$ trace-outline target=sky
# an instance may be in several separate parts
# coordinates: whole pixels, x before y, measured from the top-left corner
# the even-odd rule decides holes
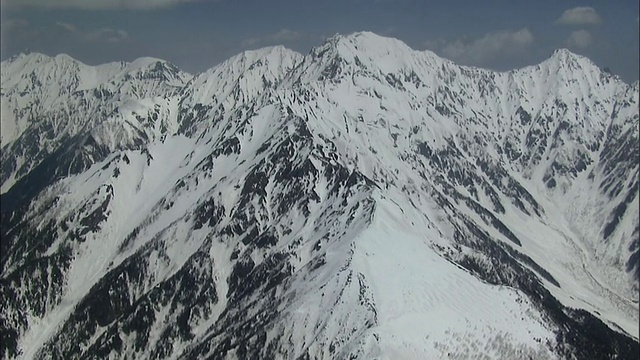
[[[359,31],[368,31],[402,40],[416,50],[430,50],[457,63],[503,71],[539,63],[558,48],[566,48],[575,53],[587,56],[602,68],[607,68],[628,83],[639,80],[639,0],[574,1],[570,0],[238,0],[1,0],[1,60],[24,51],[40,52],[51,56],[65,53],[89,65],[95,65],[112,61],[131,61],[139,57],[148,56],[164,59],[193,74],[206,70],[242,51],[274,45],[282,45],[305,54],[331,36]]]

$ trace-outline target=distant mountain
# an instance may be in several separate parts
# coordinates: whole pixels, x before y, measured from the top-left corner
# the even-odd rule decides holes
[[[430,52],[416,52],[400,41],[367,33],[333,36],[304,56],[279,46],[242,53],[195,77],[158,58],[90,67],[64,55],[21,54],[2,63],[0,329],[2,358],[101,359],[105,358],[254,359],[414,359],[487,357],[505,359],[525,358],[638,359],[640,213],[639,208],[639,84],[629,85],[585,58],[560,49],[539,65],[502,73],[457,65]]]

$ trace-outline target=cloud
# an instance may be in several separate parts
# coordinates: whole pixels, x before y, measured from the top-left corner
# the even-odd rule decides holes
[[[389,26],[383,29],[378,33],[383,36],[392,36],[396,34],[397,32],[397,28],[393,26]]]
[[[280,44],[297,40],[303,37],[304,35],[297,31],[286,29],[282,29],[275,33],[265,35],[246,39],[240,44],[244,47],[249,47],[258,45],[269,44]]]
[[[33,26],[29,21],[18,18],[8,18],[7,20],[3,19],[0,26],[2,35],[3,48],[16,40],[34,40],[41,36],[39,29]]]
[[[123,30],[107,28],[101,28],[84,34],[84,40],[91,42],[97,42],[118,43],[126,41],[130,38],[127,32]]]
[[[74,24],[61,22],[56,22],[56,25],[60,27],[61,27],[67,31],[72,32],[76,32],[77,30],[76,26]]]
[[[571,9],[564,11],[560,18],[559,17],[556,21],[557,24],[566,25],[596,25],[602,22],[601,18],[597,12],[591,7],[576,7]]]
[[[120,9],[129,10],[141,10],[163,8],[185,3],[196,2],[215,1],[217,0],[4,0],[2,3],[3,6],[20,8],[24,7],[43,8],[50,8],[96,10],[116,10]]]
[[[7,19],[3,21],[2,21],[1,25],[3,29],[8,30],[18,29],[27,27],[29,26],[29,22],[23,19]]]
[[[469,64],[473,64],[480,65],[501,56],[512,56],[523,52],[533,44],[534,40],[534,35],[526,28],[515,31],[502,31],[487,34],[480,38],[474,39],[464,38],[448,42],[442,39],[437,40],[425,43],[426,47],[435,51],[452,60]]]
[[[592,43],[592,37],[590,33],[586,30],[578,30],[572,32],[567,40],[567,45],[570,47],[583,49],[589,47]]]

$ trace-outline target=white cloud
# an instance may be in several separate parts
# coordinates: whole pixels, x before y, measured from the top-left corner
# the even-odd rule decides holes
[[[107,28],[102,28],[97,30],[89,32],[83,35],[85,40],[91,42],[98,42],[117,43],[125,41],[129,39],[129,36],[127,32],[123,30]]]
[[[23,19],[7,19],[1,22],[2,29],[3,28],[6,30],[16,29],[23,28],[27,27],[29,25],[28,21],[27,21]]]
[[[278,32],[257,37],[249,38],[242,41],[241,45],[245,47],[249,47],[264,44],[280,44],[297,40],[303,37],[303,34],[297,31],[287,29],[283,29]]]
[[[105,10],[124,9],[141,10],[168,7],[182,3],[212,1],[217,0],[4,0],[2,3],[3,6],[12,7],[26,7],[49,8],[70,8],[90,10]]]
[[[385,36],[391,36],[398,32],[397,31],[396,27],[392,26],[388,26],[379,32],[380,35]]]
[[[597,12],[591,7],[577,7],[564,11],[560,18],[556,20],[556,24],[569,25],[594,25],[599,24],[602,22],[601,18]]]
[[[590,46],[592,42],[592,37],[590,33],[586,30],[578,30],[572,32],[567,40],[567,44],[569,47],[578,48],[584,49]]]
[[[77,30],[76,26],[74,24],[61,22],[56,22],[56,25],[61,27],[67,31],[72,32],[76,32]]]
[[[5,20],[3,19],[0,26],[2,34],[2,40],[7,42],[7,43],[11,42],[15,39],[28,40],[26,39],[32,40],[37,38],[41,36],[39,30],[26,20],[18,18],[10,18]]]
[[[299,32],[286,29],[282,29],[282,30],[269,36],[269,39],[275,41],[293,41],[298,39],[302,37],[302,34]]]
[[[502,31],[487,34],[480,38],[474,39],[458,39],[451,42],[447,42],[441,39],[424,44],[435,51],[452,60],[470,64],[475,64],[479,65],[502,56],[512,56],[523,52],[533,44],[534,40],[534,35],[526,28],[515,31]]]

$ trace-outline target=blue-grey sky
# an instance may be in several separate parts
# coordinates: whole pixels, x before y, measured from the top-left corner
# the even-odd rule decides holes
[[[576,53],[586,55],[600,66],[608,68],[628,82],[638,80],[639,70],[638,0],[581,1],[565,0],[315,0],[0,0],[2,5],[2,60],[26,49],[52,55],[64,53],[91,65],[112,61],[130,61],[143,55],[165,59],[192,73],[203,71],[244,50],[280,44],[305,54],[331,35],[365,30],[400,39],[416,50],[429,49],[458,63],[502,70],[538,63],[548,57],[555,48],[567,48]]]

